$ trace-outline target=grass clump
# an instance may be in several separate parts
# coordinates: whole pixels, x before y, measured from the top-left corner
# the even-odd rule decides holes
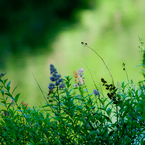
[[[41,91],[46,102],[45,104],[38,108],[35,107],[31,108],[23,99],[20,103],[20,94],[14,95],[15,88],[11,91],[10,84],[11,82],[4,78],[5,74],[1,73],[0,76],[0,86],[1,96],[0,101],[2,106],[4,106],[0,113],[0,138],[1,144],[31,144],[29,145],[38,144],[55,144],[59,145],[70,144],[96,144],[100,145],[133,144],[135,145],[140,144],[145,144],[145,95],[145,90],[144,79],[135,84],[129,79],[125,68],[125,64],[123,64],[123,70],[126,72],[128,83],[123,82],[115,86],[113,78],[103,59],[95,52],[102,60],[109,72],[113,82],[110,84],[103,78],[99,78],[106,91],[106,95],[99,89],[94,82],[94,91],[90,93],[85,82],[83,67],[76,71],[74,71],[74,77],[66,76],[63,79],[53,64],[50,64],[50,74],[52,75],[50,78],[50,82],[48,86],[48,94],[43,92],[36,79],[35,79]],[[145,67],[145,53],[144,49],[141,49],[143,53],[143,59],[141,66]],[[87,46],[87,44],[82,42],[83,45]],[[144,70],[143,71],[143,77],[145,77]],[[141,42],[142,47],[144,46]]]

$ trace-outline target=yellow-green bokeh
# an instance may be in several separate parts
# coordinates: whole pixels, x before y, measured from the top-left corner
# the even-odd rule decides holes
[[[144,17],[145,13],[144,5],[145,3],[143,0],[124,0],[120,1],[110,0],[104,0],[99,2],[99,6],[96,6],[96,9],[92,10],[84,10],[76,13],[76,17],[79,17],[80,23],[73,25],[69,27],[65,27],[57,36],[51,46],[53,50],[52,52],[47,51],[48,48],[43,48],[43,51],[37,52],[37,55],[31,56],[29,54],[25,54],[17,60],[12,56],[7,57],[6,70],[0,70],[8,73],[6,76],[12,81],[11,85],[13,89],[17,84],[18,86],[16,92],[21,93],[19,101],[21,101],[26,98],[25,102],[29,103],[31,107],[32,106],[40,106],[40,100],[43,104],[45,101],[34,79],[33,74],[34,74],[42,89],[46,92],[48,92],[48,84],[50,83],[49,76],[50,78],[49,66],[52,62],[57,69],[59,74],[60,74],[64,77],[66,75],[73,75],[73,71],[83,67],[84,71],[84,76],[90,92],[94,89],[93,82],[90,74],[85,64],[86,63],[91,71],[94,79],[97,85],[102,85],[100,80],[103,76],[109,83],[111,83],[111,79],[107,70],[100,58],[92,51],[88,48],[81,45],[81,41],[87,42],[89,46],[95,50],[104,60],[109,68],[113,76],[115,83],[124,81],[128,81],[125,74],[122,69],[122,63],[126,63],[126,68],[129,78],[129,79],[133,79],[135,83],[142,78],[141,72],[141,68],[136,68],[135,66],[141,63],[142,58],[142,54],[138,52],[139,50],[138,45],[140,45],[138,39],[138,33],[145,41],[145,35],[144,31],[145,21]],[[71,82],[74,83],[74,80]]]

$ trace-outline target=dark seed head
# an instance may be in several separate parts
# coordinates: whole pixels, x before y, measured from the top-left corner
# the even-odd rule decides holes
[[[101,80],[104,84],[105,79],[104,81],[104,78],[101,78]]]

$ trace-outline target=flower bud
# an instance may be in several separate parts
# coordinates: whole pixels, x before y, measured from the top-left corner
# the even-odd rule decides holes
[[[94,89],[93,92],[95,95],[95,96],[99,95],[100,97],[99,91],[98,93],[97,89]]]

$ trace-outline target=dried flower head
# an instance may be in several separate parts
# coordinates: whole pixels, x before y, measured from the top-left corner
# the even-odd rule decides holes
[[[82,45],[84,45],[84,42],[81,42]]]
[[[76,78],[80,77],[79,76],[76,70],[74,72],[74,77]]]

